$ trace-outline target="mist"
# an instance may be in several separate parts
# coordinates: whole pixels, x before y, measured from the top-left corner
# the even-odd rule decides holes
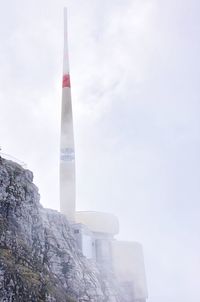
[[[75,141],[76,169],[77,209],[110,212],[116,215],[120,222],[120,232],[119,239],[138,241],[143,245],[149,297],[148,302],[177,302],[200,301],[199,266],[199,241],[200,189],[199,185],[200,169],[200,123],[199,119],[200,109],[199,75],[200,69],[200,23],[199,16],[200,2],[193,0],[158,1],[112,0],[58,1],[20,1],[4,1],[0,14],[1,21],[0,36],[0,134],[2,151],[19,159],[27,164],[28,168],[34,172],[34,180],[40,191],[42,204],[47,208],[59,209],[59,191],[58,186],[62,64],[63,40],[63,5],[67,6],[69,11],[69,49]]]

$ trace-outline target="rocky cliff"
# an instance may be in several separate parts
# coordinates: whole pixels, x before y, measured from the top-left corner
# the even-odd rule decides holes
[[[93,263],[84,258],[78,249],[75,240],[73,236],[72,229],[65,217],[56,211],[44,209],[39,202],[40,199],[37,187],[33,183],[33,174],[16,163],[0,158],[0,301],[8,302],[13,301],[19,302],[54,301],[65,302],[69,301],[114,302],[119,302],[124,301],[120,293],[115,280],[104,276]]]

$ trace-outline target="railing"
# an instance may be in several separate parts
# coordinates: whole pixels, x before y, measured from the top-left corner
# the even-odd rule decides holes
[[[26,169],[27,167],[27,165],[23,162],[12,156],[8,154],[4,153],[0,151],[0,156],[1,156],[6,159],[9,160],[10,160],[17,163],[22,166],[22,167]]]

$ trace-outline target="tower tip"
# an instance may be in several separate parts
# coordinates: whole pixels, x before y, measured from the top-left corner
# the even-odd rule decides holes
[[[68,9],[67,7],[64,7],[64,17],[66,17]]]

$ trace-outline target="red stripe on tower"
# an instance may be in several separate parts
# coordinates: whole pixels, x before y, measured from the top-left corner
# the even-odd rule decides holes
[[[62,86],[63,88],[68,87],[70,88],[71,84],[70,86],[70,78],[69,74],[64,74],[63,77],[63,81]]]

